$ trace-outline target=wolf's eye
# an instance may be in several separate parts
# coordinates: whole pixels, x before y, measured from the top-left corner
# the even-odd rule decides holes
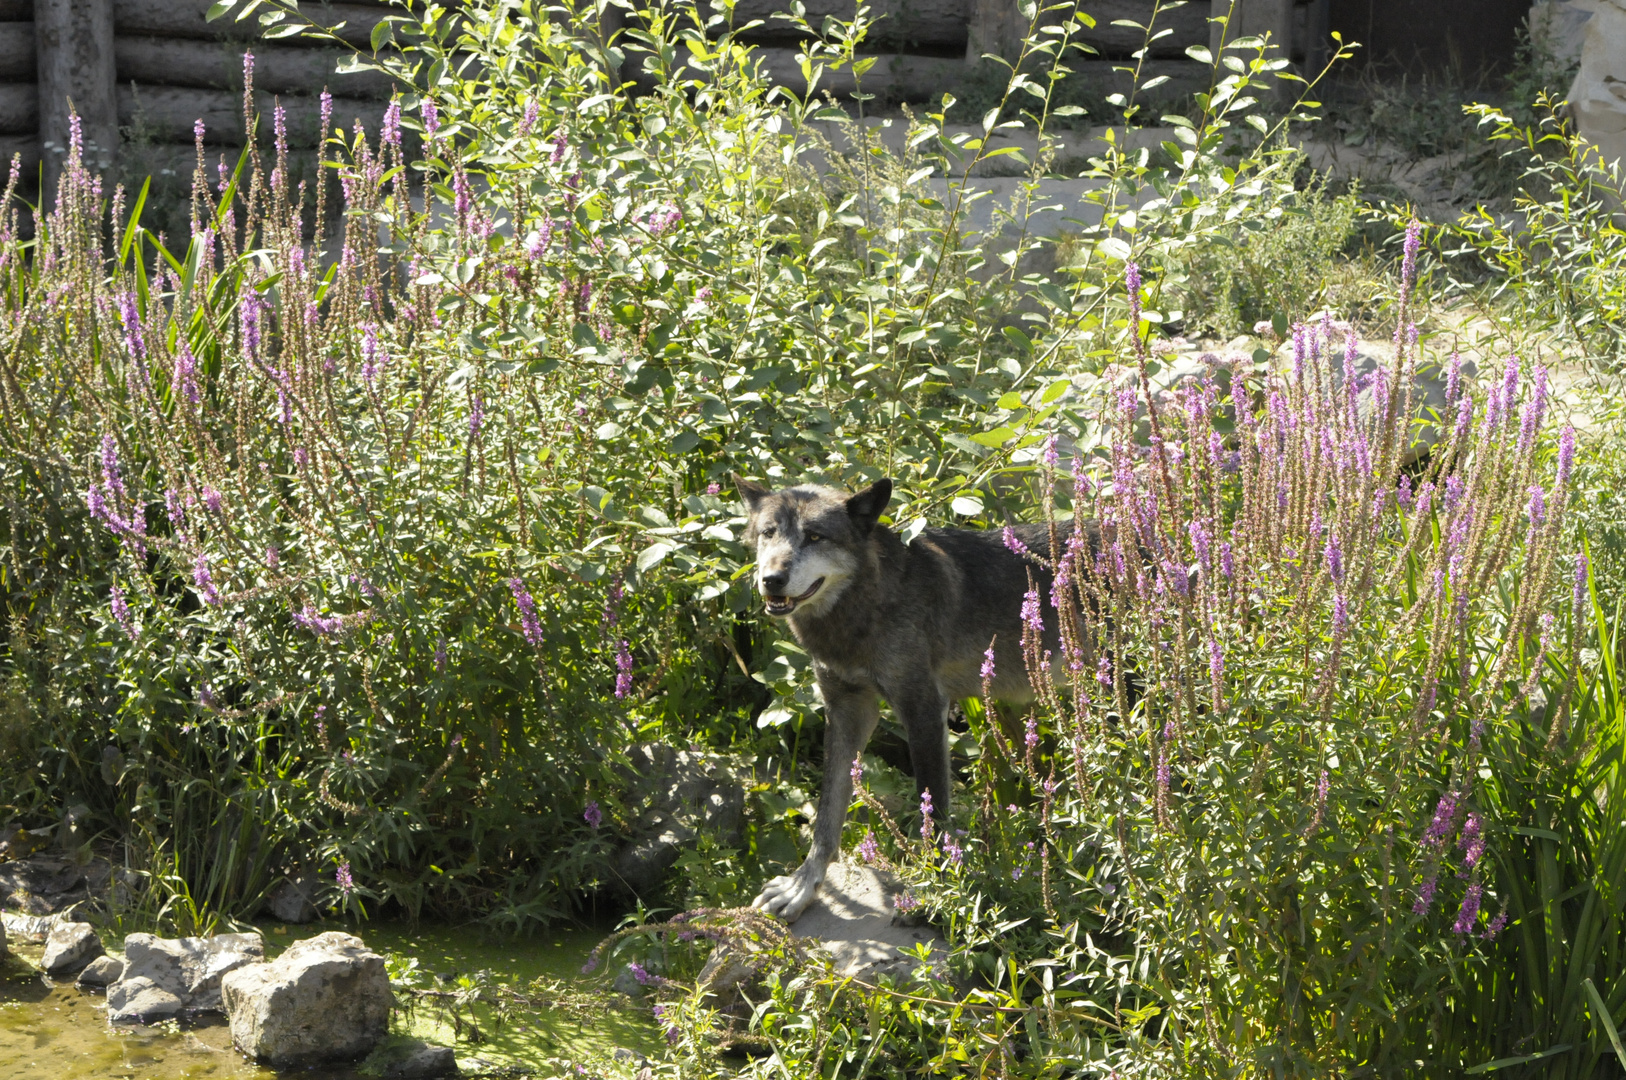
[[[808,543],[816,543],[826,539],[820,534],[810,531],[804,533],[804,540]]]
[[[768,526],[759,530],[759,536],[772,539],[776,534],[776,528],[772,526]]]

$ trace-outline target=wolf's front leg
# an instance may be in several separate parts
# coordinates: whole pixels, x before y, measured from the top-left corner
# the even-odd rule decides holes
[[[826,723],[825,766],[811,849],[805,862],[794,873],[768,881],[752,905],[777,915],[789,922],[795,921],[812,902],[831,862],[838,855],[847,809],[852,797],[851,767],[876,727],[879,714],[878,692],[873,688],[838,680],[820,673],[819,684],[825,703]]]

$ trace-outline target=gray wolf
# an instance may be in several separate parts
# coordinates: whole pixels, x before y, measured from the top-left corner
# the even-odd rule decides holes
[[[930,527],[908,544],[878,521],[891,499],[892,483],[884,479],[856,493],[823,486],[796,486],[776,492],[737,476],[733,478],[747,510],[746,544],[755,548],[757,587],[768,615],[783,620],[808,654],[826,711],[825,763],[810,852],[798,870],[767,883],[752,904],[793,922],[811,903],[839,849],[846,812],[852,796],[851,766],[877,727],[881,698],[891,704],[904,728],[919,793],[930,792],[934,814],[947,821],[951,792],[947,718],[951,702],[980,694],[984,651],[995,648],[995,698],[1016,703],[1032,698],[1021,651],[1023,595],[1036,584],[1048,610],[1050,575],[1042,565],[1006,547],[1002,532]],[[1050,548],[1049,525],[1022,525],[1013,530],[1032,553],[1047,558]],[[1054,649],[1054,618],[1046,618],[1046,633]]]

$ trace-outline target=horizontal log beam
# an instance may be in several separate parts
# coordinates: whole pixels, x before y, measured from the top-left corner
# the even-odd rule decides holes
[[[871,0],[869,18],[875,21],[868,32],[866,43],[871,48],[920,49],[964,49],[969,0]],[[735,8],[734,25],[738,27],[759,19],[764,24],[745,33],[745,40],[766,42],[799,40],[807,36],[787,20],[775,18],[775,14],[787,11],[790,5],[786,0],[739,0]],[[826,18],[853,20],[857,5],[856,0],[804,0],[808,22],[816,30],[820,30]]]
[[[226,91],[121,83],[117,90],[119,124],[131,129],[139,142],[192,144],[194,122],[200,118],[205,124],[205,143],[212,145],[241,146],[245,140],[241,93]],[[319,102],[315,95],[281,100],[286,112],[290,146],[306,147],[315,146],[319,124]],[[333,123],[349,127],[358,117],[369,131],[376,133],[383,109],[378,101],[340,97],[334,101]],[[261,141],[271,138],[271,118],[275,100],[270,93],[257,92],[255,102],[262,118],[257,131]]]
[[[114,43],[118,81],[202,89],[241,90],[244,43],[119,36]],[[389,98],[395,82],[378,71],[338,74],[334,68],[344,54],[335,49],[310,48],[266,43],[253,44],[255,89],[280,94],[315,94],[325,88],[352,97]]]
[[[35,29],[32,21],[14,22],[0,21],[0,78],[9,81],[23,81],[37,78],[37,59]]]
[[[896,101],[917,102],[938,100],[944,92],[953,90],[970,71],[965,61],[904,54],[883,54],[861,81],[862,91]],[[1145,96],[1164,101],[1208,87],[1212,69],[1191,60],[1148,60],[1142,67],[1142,82],[1164,75],[1169,79]],[[753,50],[770,82],[801,95],[808,89],[797,59],[798,49],[761,47]],[[1102,95],[1130,90],[1131,77],[1126,64],[1105,60],[1072,61],[1068,64],[1075,76]],[[859,88],[850,71],[826,72],[819,81],[818,92],[828,92],[839,98],[850,97]],[[646,72],[638,72],[632,77],[646,89],[654,86],[654,79]],[[701,78],[703,73],[689,68],[682,78]]]
[[[34,134],[27,135],[0,135],[0,184],[4,184],[8,176],[12,157],[21,155],[21,180],[23,186],[32,189],[36,180],[40,159],[39,138]]]
[[[39,94],[37,84],[32,82],[0,82],[0,135],[11,136],[27,136],[36,139],[39,129]]]
[[[257,38],[260,28],[256,15],[238,23],[229,17],[210,22],[205,17],[211,0],[114,0],[114,24],[120,34],[147,35],[208,40],[216,40],[226,37],[245,39]],[[348,43],[364,48],[368,46],[372,29],[388,15],[402,13],[399,8],[353,3],[311,4],[302,8],[302,14],[323,25],[345,24],[338,34]]]

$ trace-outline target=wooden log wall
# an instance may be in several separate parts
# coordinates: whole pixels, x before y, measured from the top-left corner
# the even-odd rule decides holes
[[[121,131],[123,152],[141,146],[147,158],[169,156],[179,160],[192,144],[194,121],[205,123],[205,143],[222,148],[240,146],[245,138],[241,113],[242,51],[251,47],[255,57],[254,83],[264,110],[275,94],[287,110],[292,143],[309,147],[317,127],[317,96],[325,86],[335,95],[335,120],[375,128],[390,81],[375,73],[336,74],[340,50],[300,39],[255,40],[256,22],[207,21],[210,0],[0,0],[0,155],[21,154],[26,174],[44,161],[48,178],[59,166],[66,139],[67,100],[71,98],[84,121],[87,140],[104,144]],[[1015,58],[1025,26],[1013,0],[868,0],[878,22],[870,42],[885,54],[863,88],[895,100],[922,101],[948,90],[985,52]],[[1212,44],[1220,34],[1210,17],[1232,11],[1233,0],[1192,0],[1160,14],[1157,25],[1173,31],[1153,44],[1150,56],[1176,93],[1206,84],[1206,70],[1185,56],[1188,46]],[[1235,0],[1234,33],[1269,30],[1277,42],[1287,41],[1295,59],[1315,60],[1328,0]],[[1069,64],[1112,85],[1124,79],[1110,69],[1142,45],[1143,33],[1122,23],[1148,21],[1154,0],[1082,0],[1096,25],[1083,36],[1100,59]],[[786,0],[738,0],[735,23],[763,20],[744,37],[761,46],[771,76],[795,88],[801,79],[794,57],[798,31],[772,14],[789,6]],[[339,30],[344,40],[365,48],[373,27],[393,10],[384,0],[306,1],[301,11]],[[809,21],[817,27],[825,17],[852,18],[856,0],[806,0]],[[831,90],[851,90],[837,81]]]

